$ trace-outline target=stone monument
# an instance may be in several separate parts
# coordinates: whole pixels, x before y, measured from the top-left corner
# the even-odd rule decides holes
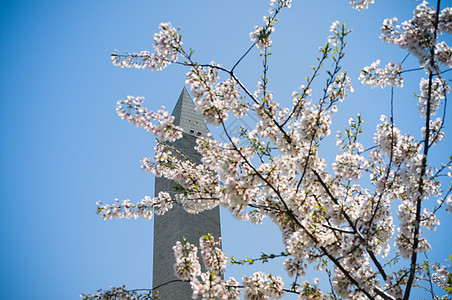
[[[153,289],[159,290],[159,299],[166,300],[185,300],[192,299],[192,291],[189,283],[178,280],[174,274],[175,257],[172,248],[176,243],[176,241],[182,241],[184,236],[191,243],[195,244],[199,249],[199,238],[203,235],[211,233],[216,239],[221,236],[220,225],[220,216],[218,207],[198,214],[189,214],[179,205],[175,205],[172,209],[162,216],[155,215],[154,222],[154,234],[153,275]],[[194,103],[186,89],[183,88],[172,114],[175,117],[174,124],[180,126],[183,130],[183,137],[171,144],[185,155],[192,161],[196,163],[201,163],[201,155],[194,149],[197,137],[206,137],[209,131],[201,116],[195,109]],[[155,196],[161,191],[167,191],[173,196],[175,182],[162,177],[155,177]]]

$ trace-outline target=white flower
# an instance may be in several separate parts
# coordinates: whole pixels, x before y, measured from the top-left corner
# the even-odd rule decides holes
[[[449,211],[447,212],[452,213],[452,195],[449,195],[446,199],[445,204],[446,202],[446,211]]]
[[[197,255],[198,250],[196,246],[185,241],[183,245],[180,241],[177,241],[175,246],[173,248],[174,254],[176,259],[176,263],[174,265],[174,269],[176,277],[183,280],[188,280],[193,279],[201,275],[201,267]]]
[[[350,0],[350,3],[354,9],[359,10],[363,9],[367,9],[369,5],[374,3],[374,0]]]
[[[427,109],[429,109],[431,115],[435,115],[438,108],[441,100],[445,98],[447,93],[449,93],[450,89],[445,80],[441,78],[437,78],[433,79],[430,90],[432,92],[429,96],[429,80],[422,78],[419,85],[421,92],[419,96],[418,107],[419,112],[422,117],[426,117],[427,113]],[[429,107],[426,107],[429,99],[430,103]]]
[[[391,62],[386,65],[384,69],[378,68],[380,64],[380,60],[377,60],[369,66],[364,67],[360,75],[359,80],[364,84],[371,85],[372,88],[378,86],[383,88],[387,85],[394,87],[403,87],[403,79],[401,75],[401,64],[398,64]]]

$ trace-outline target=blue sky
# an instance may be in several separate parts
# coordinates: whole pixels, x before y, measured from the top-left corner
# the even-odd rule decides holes
[[[153,221],[115,220],[104,222],[95,215],[96,201],[112,202],[114,198],[138,200],[154,193],[153,177],[139,169],[139,159],[153,155],[154,138],[148,133],[121,120],[115,113],[115,101],[127,95],[144,96],[148,107],[156,111],[163,104],[171,111],[184,85],[186,68],[174,65],[162,72],[115,68],[110,62],[110,55],[114,49],[132,51],[151,50],[154,33],[159,23],[169,21],[176,26],[181,26],[184,44],[195,49],[195,58],[200,62],[216,61],[229,68],[250,45],[249,34],[254,25],[260,25],[268,7],[268,1],[249,0],[211,1],[144,1],[86,1],[31,1],[0,1],[0,56],[2,60],[0,71],[1,127],[1,194],[0,294],[6,299],[80,299],[78,294],[125,283],[130,288],[151,287]],[[372,132],[381,114],[389,114],[389,89],[371,89],[360,84],[357,79],[361,68],[380,58],[383,63],[402,60],[406,53],[393,46],[383,44],[378,37],[383,18],[398,16],[400,20],[409,19],[417,2],[380,0],[366,12],[353,11],[346,0],[320,0],[316,1],[294,1],[292,9],[284,11],[274,33],[270,73],[270,88],[275,91],[275,98],[288,105],[292,92],[304,82],[304,77],[310,75],[309,66],[315,64],[318,47],[325,44],[330,24],[336,20],[344,21],[352,29],[343,66],[349,70],[356,91],[347,102],[340,106],[334,121],[338,129],[344,128],[347,119],[361,112],[366,122],[367,142],[372,142]],[[226,214],[222,214],[222,226],[225,252],[238,258],[254,257],[263,252],[281,252],[282,248],[278,230],[269,224],[254,226],[233,220]],[[420,72],[407,75],[406,88],[395,92],[395,119],[398,126],[416,136],[421,125],[413,95],[418,89]],[[441,212],[443,225],[430,235],[435,250],[429,255],[440,262],[451,252],[452,242],[445,238],[452,223],[450,215]],[[239,76],[253,90],[259,78],[261,68],[258,53],[255,49],[237,69]],[[447,123],[445,131],[447,139],[432,153],[438,162],[451,155],[451,128]],[[243,271],[232,268],[229,274],[237,277],[261,268],[257,266]],[[333,147],[325,147],[325,157],[334,157]],[[264,266],[265,270],[282,274],[281,268]],[[415,66],[416,61],[410,57],[406,67]]]

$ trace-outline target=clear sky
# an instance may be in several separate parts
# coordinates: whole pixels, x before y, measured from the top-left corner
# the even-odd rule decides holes
[[[257,0],[135,1],[103,0],[92,1],[16,0],[0,2],[0,102],[0,132],[2,142],[0,160],[1,190],[0,299],[79,299],[79,294],[125,283],[130,288],[151,287],[153,221],[112,220],[103,222],[95,213],[97,201],[112,202],[114,198],[129,199],[135,202],[154,193],[153,177],[139,169],[139,158],[153,156],[154,138],[143,130],[130,125],[115,115],[116,100],[128,95],[145,96],[148,107],[156,111],[163,104],[171,111],[184,85],[186,68],[174,65],[162,72],[114,68],[109,59],[114,49],[131,51],[152,50],[153,35],[159,23],[169,21],[176,26],[181,26],[184,44],[195,49],[195,59],[205,63],[213,60],[229,68],[250,45],[248,33],[260,24],[270,1]],[[356,91],[348,101],[339,107],[335,129],[343,129],[347,119],[361,112],[367,125],[367,144],[371,143],[375,126],[381,114],[389,114],[389,89],[372,89],[359,83],[357,79],[361,68],[380,58],[383,63],[402,60],[406,53],[379,40],[379,28],[384,18],[398,16],[400,20],[409,19],[417,2],[406,0],[378,0],[368,11],[360,12],[353,11],[346,0],[319,0],[315,1],[294,1],[292,9],[284,11],[273,38],[274,44],[270,72],[270,88],[275,91],[275,98],[288,105],[292,91],[304,83],[304,77],[310,75],[309,66],[316,63],[317,48],[325,44],[330,24],[336,20],[344,21],[354,31],[350,37],[344,67],[349,70]],[[261,251],[268,253],[283,251],[278,230],[269,224],[254,226],[233,220],[223,212],[222,225],[225,252],[238,258],[257,257]],[[421,72],[407,75],[406,88],[395,92],[395,120],[398,126],[418,137],[421,124],[412,92],[417,92]],[[441,262],[452,252],[452,243],[450,238],[451,216],[441,212],[442,227],[429,235],[435,249],[429,256]],[[259,79],[261,66],[255,49],[237,70],[239,75],[252,91]],[[445,129],[447,140],[433,153],[438,162],[451,155],[451,127],[448,123]],[[262,268],[258,265],[244,271],[233,268],[226,276],[241,276]],[[324,151],[326,157],[334,157],[334,141]],[[264,266],[265,270],[283,275],[282,269]],[[415,58],[409,58],[407,68],[416,66]],[[442,5],[452,5],[447,0]]]

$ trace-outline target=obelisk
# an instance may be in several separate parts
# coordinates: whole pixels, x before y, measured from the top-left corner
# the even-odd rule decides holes
[[[154,219],[154,234],[153,275],[153,289],[159,290],[159,299],[166,300],[185,300],[192,299],[192,291],[189,282],[179,282],[174,273],[175,258],[172,248],[176,243],[176,241],[182,241],[184,236],[191,243],[195,244],[199,247],[199,238],[203,235],[210,233],[217,239],[221,235],[220,226],[220,216],[218,207],[198,214],[189,214],[179,205],[175,205],[172,209],[165,214],[161,216],[156,215]],[[171,144],[185,155],[192,161],[196,163],[201,163],[201,155],[194,149],[197,137],[207,137],[209,131],[201,116],[195,109],[194,103],[186,89],[183,88],[172,114],[175,117],[174,124],[180,126],[183,130],[183,137]],[[173,197],[175,182],[162,177],[155,177],[155,196],[161,191],[168,191]]]

